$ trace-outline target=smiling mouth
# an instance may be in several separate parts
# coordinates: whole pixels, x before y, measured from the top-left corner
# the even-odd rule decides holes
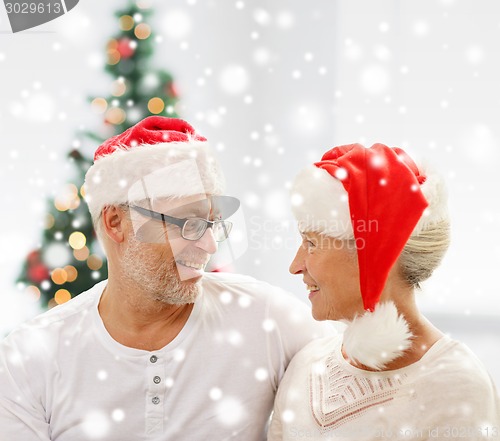
[[[204,270],[206,263],[198,263],[189,261],[185,261],[177,260],[176,263],[180,264],[186,267],[191,268],[198,270]]]
[[[313,292],[319,291],[319,287],[316,285],[306,285],[308,291]]]

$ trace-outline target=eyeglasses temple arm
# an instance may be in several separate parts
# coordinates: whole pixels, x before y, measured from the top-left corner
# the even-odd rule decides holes
[[[140,213],[153,219],[158,220],[176,225],[182,228],[184,225],[187,219],[181,219],[173,217],[147,209],[142,207],[136,206],[130,206],[134,209]]]

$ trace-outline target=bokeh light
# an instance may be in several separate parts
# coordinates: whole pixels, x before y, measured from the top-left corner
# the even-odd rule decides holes
[[[53,270],[51,274],[51,278],[54,283],[58,285],[61,285],[67,282],[67,274],[65,270],[61,268],[57,268]]]
[[[79,249],[75,249],[73,252],[74,258],[80,261],[84,261],[89,257],[90,253],[88,247],[84,246],[83,248]]]
[[[160,113],[164,110],[165,106],[165,105],[164,101],[160,98],[158,97],[154,97],[149,100],[148,105],[148,109],[151,113],[155,114],[159,114]]]
[[[45,229],[50,229],[54,226],[55,222],[55,219],[53,215],[49,213],[47,213],[45,219]]]
[[[100,114],[104,113],[107,110],[108,104],[105,98],[95,98],[91,103],[91,109],[96,113]]]
[[[114,107],[109,109],[106,113],[106,121],[110,123],[116,125],[122,124],[125,120],[126,118],[126,114],[124,110],[118,107]]]
[[[69,291],[65,289],[60,289],[55,293],[54,298],[55,302],[59,305],[65,303],[70,300],[71,300],[71,295]]]
[[[148,38],[151,34],[151,30],[150,26],[145,23],[139,23],[135,28],[134,33],[137,38],[143,40]]]
[[[119,52],[118,51],[118,44],[117,40],[113,39],[111,40],[110,40],[107,46],[107,54],[108,58],[107,63],[111,65],[115,65],[120,61],[121,57]]]
[[[34,300],[32,301],[37,301],[40,299],[41,293],[39,288],[33,285],[29,286],[25,289],[26,294],[27,294]]]
[[[73,184],[67,184],[62,190],[56,197],[54,201],[54,205],[58,211],[66,211],[70,209],[76,209],[80,204],[80,199],[78,195],[78,191],[77,187]]]
[[[87,264],[90,269],[95,271],[101,269],[103,262],[101,258],[97,255],[93,254],[87,259]]]
[[[86,238],[84,234],[78,231],[74,231],[70,236],[68,240],[68,241],[70,245],[74,250],[78,250],[83,248],[86,244]]]
[[[123,78],[118,78],[117,80],[112,83],[112,92],[111,90],[112,95],[117,96],[121,96],[125,93],[127,88],[125,82]]]
[[[77,270],[74,266],[70,265],[68,265],[64,267],[64,271],[66,272],[67,278],[67,282],[73,282],[77,279],[78,275],[78,271]]]
[[[134,25],[134,18],[129,15],[124,15],[120,17],[119,21],[119,25],[120,29],[124,31],[128,31],[132,29]]]

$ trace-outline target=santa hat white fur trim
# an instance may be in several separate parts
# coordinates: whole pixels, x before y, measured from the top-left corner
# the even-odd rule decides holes
[[[398,311],[393,302],[386,302],[377,305],[375,311],[371,312],[367,311],[361,316],[354,318],[351,322],[344,321],[347,325],[343,338],[343,349],[348,358],[353,361],[375,370],[382,370],[387,364],[403,355],[404,351],[411,347],[411,340],[413,336],[405,319]]]
[[[217,162],[211,153],[207,142],[192,140],[188,142],[173,142],[120,148],[113,153],[96,160],[86,173],[85,180],[85,197],[94,220],[98,216],[104,206],[124,203],[137,202],[145,192],[137,192],[137,188],[142,186],[140,181],[147,180],[147,196],[152,199],[163,197],[182,197],[200,193],[215,194],[221,194],[224,190],[224,178],[221,170]],[[157,178],[160,173],[163,179]]]
[[[447,203],[448,194],[444,180],[430,165],[423,163],[425,164],[418,164],[419,172],[427,178],[420,187],[423,194],[429,204],[412,233],[412,236],[417,235],[421,232],[426,230],[428,226],[449,219],[449,215]]]
[[[352,239],[354,235],[350,216],[347,192],[340,181],[329,174],[326,170],[310,165],[301,171],[295,179],[292,188],[291,202],[292,206],[292,211],[298,222],[300,230],[305,232],[312,231],[320,233],[343,240]]]
[[[354,239],[354,235],[350,215],[348,200],[348,195],[340,180],[331,176],[326,170],[310,165],[302,170],[297,176],[292,186],[291,195],[292,210],[302,232],[313,231],[342,240]],[[429,226],[440,221],[448,219],[447,200],[447,193],[443,179],[427,166],[419,167],[420,171],[426,178],[425,182],[420,186],[421,190],[429,204],[413,231],[412,236],[417,235]]]

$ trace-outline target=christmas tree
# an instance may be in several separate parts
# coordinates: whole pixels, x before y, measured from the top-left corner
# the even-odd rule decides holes
[[[77,149],[73,149],[67,154],[77,171],[74,182],[64,186],[56,197],[48,201],[49,207],[39,247],[28,254],[18,281],[18,287],[39,298],[43,306],[51,307],[65,302],[107,277],[106,262],[95,235],[90,216],[84,198],[83,183],[85,174],[92,161]],[[126,9],[117,12],[119,32],[109,40],[106,48],[107,58],[106,69],[114,78],[111,87],[111,95],[107,97],[94,97],[90,99],[92,109],[103,115],[104,130],[99,133],[88,131],[79,134],[93,144],[93,150],[106,138],[122,132],[146,116],[157,115],[176,117],[175,105],[178,99],[172,77],[168,72],[150,67],[156,40],[148,21],[153,11],[138,0]],[[82,144],[78,140],[74,145]]]

